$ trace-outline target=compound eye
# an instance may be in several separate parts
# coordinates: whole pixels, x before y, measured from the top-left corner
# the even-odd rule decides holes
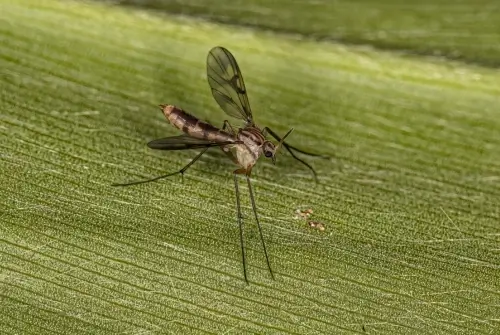
[[[264,153],[265,157],[269,158],[272,157],[273,153],[270,151],[265,151]]]

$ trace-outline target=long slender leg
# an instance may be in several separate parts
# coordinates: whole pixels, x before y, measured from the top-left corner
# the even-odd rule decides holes
[[[310,169],[314,176],[316,183],[318,183],[319,182],[316,171],[312,168],[312,166],[300,158],[296,156],[294,152],[291,150],[294,150],[303,154],[315,157],[318,157],[326,159],[331,158],[328,156],[307,152],[283,142],[282,144],[286,149],[292,156],[292,157],[300,162],[308,168]],[[263,130],[269,132],[270,135],[278,141],[281,141],[281,138],[273,131],[270,128],[266,127]]]
[[[161,179],[169,177],[177,174],[181,174],[183,178],[183,176],[184,172],[202,156],[209,148],[205,148],[186,165],[181,170],[171,173],[156,177],[151,179],[121,184],[119,183],[112,184],[112,186],[129,186],[134,185],[151,182]]]
[[[184,167],[181,170],[150,179],[141,181],[126,183],[115,183],[110,186],[129,186],[134,185],[151,182],[161,179],[169,177],[174,175],[179,174],[183,177],[185,171],[201,157],[209,148],[206,148],[200,152],[197,156]],[[232,127],[226,119],[223,124],[223,128],[221,129],[225,130],[226,128],[230,128],[230,129],[234,134],[234,131]]]
[[[273,280],[275,279],[274,276],[272,269],[270,265],[269,259],[264,239],[262,232],[261,226],[258,218],[256,206],[253,194],[251,183],[248,174],[246,174],[246,180],[247,180],[250,197],[253,210],[257,224],[262,243],[263,249],[264,251],[267,264],[270,274]]]
[[[312,166],[300,158],[296,156],[294,152],[291,149],[297,150],[298,152],[302,152],[293,147],[289,146],[286,142],[281,143],[286,149],[292,156],[292,157],[300,162],[308,168],[310,169],[313,174],[314,178],[317,184],[319,182],[318,180],[316,171],[314,170]],[[266,128],[269,132],[277,141],[281,141],[281,138],[269,128]],[[312,156],[318,156],[318,155],[306,153]]]
[[[238,186],[237,175],[235,172],[234,175],[235,191],[236,195],[237,215],[237,219],[239,227],[240,235],[240,241],[242,256],[243,270],[245,282],[248,284],[247,274],[246,267],[246,259],[244,246],[243,231],[243,227],[240,203],[240,195]]]
[[[324,155],[323,155],[307,152],[298,148],[288,144],[285,142],[283,142],[283,145],[288,149],[286,150],[290,151],[290,149],[294,150],[303,154],[315,157],[320,157],[325,159],[329,159],[331,157]],[[265,127],[264,130],[265,131],[269,132],[271,136],[275,138],[278,141],[282,140],[281,139],[273,130],[267,127]]]
[[[234,128],[231,125],[228,120],[224,120],[222,130],[224,130],[229,129],[229,130],[231,134],[235,134]],[[207,119],[203,120],[207,123],[211,124],[211,122]]]
[[[224,130],[229,129],[229,130],[231,134],[235,134],[235,130],[234,129],[231,125],[228,120],[224,120],[222,130]]]

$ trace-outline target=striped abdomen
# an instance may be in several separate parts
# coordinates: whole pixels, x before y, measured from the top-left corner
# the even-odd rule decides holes
[[[220,142],[237,141],[235,137],[228,133],[200,120],[179,108],[172,105],[160,105],[165,116],[171,124],[185,133],[192,137],[200,139],[204,139],[215,142]]]

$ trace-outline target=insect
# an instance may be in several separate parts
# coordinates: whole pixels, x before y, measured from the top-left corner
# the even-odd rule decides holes
[[[295,151],[310,156],[327,157],[307,152],[287,144],[284,140],[293,131],[293,127],[281,139],[270,127],[259,128],[255,125],[242,75],[234,56],[225,48],[219,46],[211,49],[208,54],[207,61],[207,72],[208,82],[213,96],[224,112],[230,116],[244,121],[243,127],[235,129],[226,119],[220,129],[199,119],[179,108],[172,105],[159,105],[166,119],[185,134],[154,140],[148,143],[149,148],[160,150],[204,149],[180,170],[151,179],[123,184],[113,184],[113,186],[127,186],[150,182],[178,174],[183,175],[210,147],[220,147],[238,167],[233,173],[236,198],[237,219],[242,257],[244,280],[248,284],[242,219],[240,203],[240,195],[237,175],[245,175],[247,183],[252,207],[258,228],[270,276],[274,279],[274,275],[271,267],[258,216],[250,179],[251,172],[258,159],[262,154],[275,163],[277,151],[283,146],[297,160],[311,170],[317,182],[316,172],[310,165],[295,155]],[[271,136],[279,143],[276,145],[266,139],[266,133]]]

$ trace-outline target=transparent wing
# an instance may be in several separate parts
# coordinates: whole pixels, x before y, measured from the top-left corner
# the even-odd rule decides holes
[[[160,150],[178,150],[195,149],[212,147],[238,143],[233,141],[221,142],[216,142],[200,139],[195,138],[185,135],[178,135],[180,136],[175,136],[154,140],[147,144],[149,148]]]
[[[213,96],[224,112],[233,117],[245,120],[248,124],[253,124],[253,119],[242,75],[234,56],[225,48],[219,46],[211,49],[207,57],[207,74],[208,80]]]

